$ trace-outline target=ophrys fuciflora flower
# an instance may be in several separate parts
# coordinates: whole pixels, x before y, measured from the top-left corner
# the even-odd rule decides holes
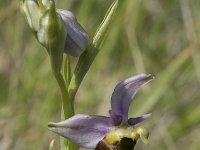
[[[135,125],[143,121],[148,118],[151,114],[148,114],[133,118],[128,118],[128,110],[133,98],[139,89],[144,85],[151,81],[151,80],[155,78],[151,75],[143,74],[138,75],[134,76],[123,81],[117,84],[113,92],[111,99],[111,104],[110,117],[92,115],[78,114],[64,121],[56,123],[52,123],[52,122],[48,124],[48,129],[70,140],[75,143],[81,147],[88,148],[94,148],[97,150],[132,150],[135,145],[137,140],[140,139],[145,143],[149,143],[147,139],[149,134],[147,130],[143,127],[135,127]]]

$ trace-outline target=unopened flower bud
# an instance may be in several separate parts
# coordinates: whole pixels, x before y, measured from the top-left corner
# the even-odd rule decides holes
[[[49,1],[51,0],[41,0],[42,5],[43,5],[47,8],[49,8],[51,2]]]
[[[65,48],[64,52],[65,52],[71,55],[76,57],[81,55],[86,48],[87,48],[88,44],[88,36],[84,29],[81,26],[77,21],[76,17],[74,16],[72,12],[68,11],[60,10],[58,10],[58,13],[61,17],[64,23],[64,26],[67,33],[67,36],[65,44]]]
[[[64,28],[63,23],[60,17],[56,12],[55,5],[53,1],[51,0],[50,3],[50,7],[43,15],[40,20],[40,24],[39,29],[37,35],[39,41],[47,50],[50,56],[51,60],[52,68],[54,72],[55,73],[56,73],[60,72],[62,64],[63,56],[64,44],[65,46],[66,33]]]
[[[64,48],[63,46],[64,51],[62,52],[64,52],[75,57],[76,57],[80,56],[87,47],[88,45],[88,37],[86,32],[85,31],[77,21],[75,17],[72,12],[61,10],[56,10],[55,7],[55,3],[54,5],[54,16],[55,16],[60,19],[59,20],[59,28],[63,26],[62,32],[66,34],[64,41]],[[21,0],[20,3],[20,7],[27,20],[30,27],[34,32],[38,40],[41,44],[47,48],[48,47],[45,41],[48,38],[45,31],[47,27],[44,27],[50,22],[48,21],[47,21],[49,17],[49,8],[52,9],[52,4],[50,3],[54,3],[53,0]],[[56,29],[60,30],[56,32],[58,32],[62,31],[61,30],[57,28],[58,27],[52,27],[52,34]],[[53,19],[49,19],[52,25],[53,26]],[[62,43],[63,42],[58,42],[58,44]],[[57,37],[56,35],[55,38]]]
[[[42,13],[36,0],[21,0],[20,3],[20,8],[22,12],[25,16],[29,25],[32,30],[37,32],[39,28],[39,22],[40,18],[42,15]]]

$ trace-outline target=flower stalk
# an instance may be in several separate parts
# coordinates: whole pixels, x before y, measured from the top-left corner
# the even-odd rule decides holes
[[[71,80],[71,63],[70,56],[69,55],[65,55],[64,58],[64,63],[63,72],[65,80],[66,86],[67,87],[68,87]]]

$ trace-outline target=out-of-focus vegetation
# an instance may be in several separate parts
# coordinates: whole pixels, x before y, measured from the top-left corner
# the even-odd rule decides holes
[[[200,150],[200,144],[200,52],[200,0],[121,0],[119,6],[118,12],[115,16],[108,35],[104,42],[101,50],[85,78],[76,98],[76,113],[108,115],[108,111],[110,107],[110,97],[115,86],[119,81],[138,73],[142,72],[153,73],[157,78],[148,87],[138,93],[130,110],[130,115],[134,116],[152,112],[152,117],[147,121],[143,125],[149,129],[150,133],[150,141],[151,145],[146,146],[139,141],[135,149],[154,150]],[[58,139],[60,138],[47,130],[47,123],[50,121],[60,121],[60,95],[58,86],[51,72],[46,50],[39,45],[18,9],[18,0],[1,0],[0,3],[0,150],[41,150],[48,149],[49,142],[54,138],[56,139],[55,144],[59,145]],[[67,9],[73,11],[76,15],[79,21],[85,28],[91,38],[98,26],[112,1],[110,0],[61,0],[57,2],[57,8]],[[72,65],[76,64],[77,59],[73,59]]]

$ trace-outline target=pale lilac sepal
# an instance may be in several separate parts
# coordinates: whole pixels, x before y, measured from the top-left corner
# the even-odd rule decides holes
[[[113,120],[118,117],[115,116],[122,116],[123,119],[122,119],[125,123],[128,119],[128,113],[129,107],[132,101],[132,99],[137,92],[141,87],[149,82],[154,78],[152,75],[148,74],[139,74],[137,75],[132,77],[119,83],[115,88],[111,98],[111,116],[113,119]]]
[[[133,126],[144,121],[150,117],[151,116],[151,112],[150,114],[146,114],[139,117],[131,118],[128,119],[128,124],[132,126]]]
[[[76,57],[81,55],[83,51],[87,48],[88,44],[88,36],[86,32],[83,28],[78,22],[76,18],[72,12],[63,10],[57,10],[58,13],[61,17],[63,21],[65,29],[66,29],[67,35],[65,46],[65,52],[70,54],[71,55]]]
[[[64,121],[56,123],[51,123],[51,121],[48,125],[48,129],[66,138],[80,146],[86,148],[95,148],[99,141],[101,141],[105,136],[111,129],[112,125],[111,118],[102,116],[88,115],[78,114]]]

